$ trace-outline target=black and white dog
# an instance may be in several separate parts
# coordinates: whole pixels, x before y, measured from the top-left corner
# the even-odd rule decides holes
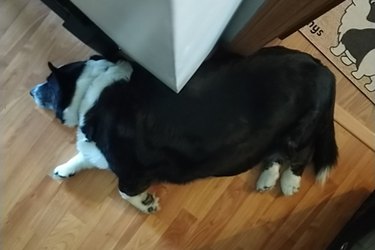
[[[49,63],[52,72],[44,83],[39,84],[30,92],[38,106],[53,110],[62,123],[68,126],[77,126],[77,155],[67,162],[55,168],[54,173],[55,178],[69,178],[80,170],[94,167],[111,170],[118,176],[118,186],[121,196],[143,212],[150,213],[158,210],[158,198],[146,191],[150,185],[157,182],[186,183],[199,178],[236,175],[261,162],[264,168],[257,182],[257,191],[264,191],[274,187],[279,177],[280,166],[287,167],[281,177],[281,188],[284,195],[292,195],[298,191],[303,170],[311,160],[314,165],[318,179],[324,180],[330,168],[335,164],[338,155],[334,132],[333,114],[335,97],[335,80],[333,74],[317,60],[305,53],[280,47],[265,48],[248,58],[208,59],[204,62],[182,91],[177,95],[140,66],[121,61],[114,63],[95,57],[87,61],[71,63],[58,68]]]

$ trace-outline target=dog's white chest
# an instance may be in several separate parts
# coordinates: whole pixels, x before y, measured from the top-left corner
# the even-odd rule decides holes
[[[95,143],[93,142],[89,142],[81,130],[81,129],[78,128],[77,133],[77,149],[84,157],[84,158],[96,167],[102,169],[107,169],[109,165],[106,159],[99,149],[97,148]]]

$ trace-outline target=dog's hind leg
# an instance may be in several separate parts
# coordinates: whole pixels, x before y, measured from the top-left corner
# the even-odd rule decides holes
[[[283,160],[280,154],[274,154],[264,160],[262,164],[262,171],[257,181],[256,186],[256,190],[260,192],[262,192],[267,191],[271,189],[275,186],[278,179],[279,179],[280,173],[280,168],[282,164]]]
[[[284,195],[286,196],[290,196],[298,192],[300,188],[301,178],[304,168],[304,166],[289,166],[283,173],[280,181],[281,189]]]
[[[265,168],[258,179],[257,186],[257,191],[264,191],[272,188],[276,183],[279,177],[280,166],[290,166],[283,173],[281,177],[281,188],[284,195],[292,195],[299,191],[301,176],[308,161],[311,157],[311,147],[312,139],[319,115],[318,111],[313,110],[303,115],[294,128],[286,134],[279,146],[275,146],[274,153],[265,159]]]
[[[370,79],[370,83],[365,84],[366,89],[370,91],[371,92],[375,91],[375,75],[373,76],[371,76]]]
[[[313,110],[304,115],[299,121],[297,125],[286,135],[284,144],[285,142],[284,150],[288,153],[286,153],[288,161],[288,167],[282,174],[280,182],[282,191],[284,195],[289,196],[294,194],[298,192],[300,187],[301,177],[306,166],[311,160],[313,152],[314,147],[314,139],[318,123],[319,125],[320,112]]]
[[[375,58],[375,49],[373,49],[366,55],[364,57],[358,66],[358,67],[357,71],[353,71],[352,74],[356,79],[360,79],[364,76],[374,76],[375,74],[374,64]]]
[[[297,152],[291,151],[287,153],[276,153],[266,158],[263,162],[263,169],[258,179],[256,186],[259,192],[267,191],[273,188],[280,176],[280,172],[281,166],[287,166],[286,170],[282,173],[280,181],[282,191],[284,195],[289,196],[294,194],[299,191],[301,181],[301,177],[307,164],[311,161],[312,153],[312,146],[308,146]]]
[[[282,191],[284,195],[289,196],[294,194],[298,192],[300,188],[301,182],[301,177],[307,164],[311,161],[312,153],[313,153],[312,146],[308,146],[300,151],[294,153],[290,157],[290,164],[286,170],[282,174],[280,181]]]

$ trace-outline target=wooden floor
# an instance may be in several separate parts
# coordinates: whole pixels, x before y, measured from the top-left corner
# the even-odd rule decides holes
[[[375,155],[371,149],[353,135],[360,131],[362,126],[372,133],[374,129],[374,107],[361,95],[354,91],[352,85],[331,65],[297,32],[281,43],[285,46],[299,48],[312,53],[329,65],[338,77],[338,90],[337,105],[346,117],[336,124],[337,138],[340,150],[340,160],[332,176],[324,187],[315,184],[311,169],[304,174],[301,191],[293,197],[282,197],[279,187],[265,194],[255,192],[255,182],[259,172],[258,168],[233,178],[220,178],[197,181],[186,186],[160,185],[153,188],[161,199],[162,210],[156,214],[148,216],[139,213],[117,194],[117,180],[113,174],[101,170],[84,172],[65,182],[54,181],[49,175],[53,168],[73,156],[75,151],[73,130],[63,127],[49,114],[36,108],[27,91],[36,83],[43,81],[48,72],[46,61],[50,60],[57,65],[85,58],[93,53],[61,27],[61,20],[37,0],[1,0],[0,5],[0,99],[1,143],[1,248],[6,250],[31,249],[221,249],[324,249],[363,201],[375,187],[374,175]],[[352,126],[356,132],[348,131]],[[353,124],[347,127],[347,120]]]

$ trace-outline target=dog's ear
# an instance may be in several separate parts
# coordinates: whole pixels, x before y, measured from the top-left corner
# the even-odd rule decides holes
[[[52,72],[56,71],[57,68],[50,62],[48,62],[48,66],[49,68]]]

